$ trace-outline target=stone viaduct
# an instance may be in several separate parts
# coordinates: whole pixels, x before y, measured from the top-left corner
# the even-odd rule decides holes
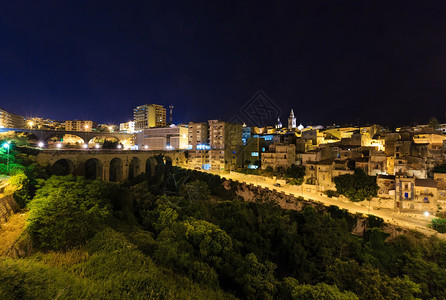
[[[154,174],[157,161],[154,156],[163,155],[163,163],[175,166],[181,166],[186,165],[187,160],[185,151],[178,150],[166,151],[148,151],[126,150],[40,150],[36,157],[37,162],[43,165],[50,166],[56,175],[66,175],[70,174],[84,176],[89,179],[100,179],[107,181],[121,182],[127,179],[133,178],[143,173]]]
[[[84,143],[88,143],[92,139],[96,137],[105,137],[114,138],[120,141],[133,138],[133,134],[128,133],[112,132],[106,132],[84,131],[76,131],[54,130],[48,130],[28,129],[6,128],[0,128],[0,133],[13,131],[16,132],[21,132],[30,134],[30,137],[35,137],[37,141],[47,142],[51,138],[57,136],[62,136],[66,134],[74,135],[84,140]]]

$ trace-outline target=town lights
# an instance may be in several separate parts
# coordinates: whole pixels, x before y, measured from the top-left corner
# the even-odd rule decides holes
[[[39,148],[43,148],[45,144],[43,144],[45,143],[41,141],[40,142],[39,141],[37,145]]]

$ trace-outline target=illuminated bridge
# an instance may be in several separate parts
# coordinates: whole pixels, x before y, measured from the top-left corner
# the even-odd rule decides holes
[[[115,138],[119,142],[123,140],[132,139],[133,135],[128,133],[110,132],[79,131],[51,130],[28,129],[6,128],[0,128],[0,133],[13,131],[14,132],[19,132],[28,133],[30,139],[34,138],[38,141],[46,142],[53,137],[57,137],[62,136],[66,134],[74,135],[84,140],[84,143],[87,143],[93,139],[98,137]]]
[[[154,156],[163,155],[165,164],[170,164],[174,166],[186,165],[186,152],[181,150],[163,151],[147,151],[125,150],[40,150],[37,156],[37,162],[43,165],[49,166],[60,175],[66,175],[70,174],[84,176],[89,179],[100,179],[107,181],[121,182],[127,179],[133,178],[143,173],[154,175],[155,169],[157,162]]]

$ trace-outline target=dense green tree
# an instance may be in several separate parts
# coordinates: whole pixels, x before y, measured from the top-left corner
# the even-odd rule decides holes
[[[433,117],[432,116],[429,120],[429,123],[428,123],[431,128],[436,129],[439,127],[439,122],[437,118]]]
[[[274,264],[268,261],[264,263],[259,262],[255,254],[250,252],[242,261],[240,266],[236,272],[236,281],[241,285],[244,295],[248,299],[273,299],[275,294],[277,293],[277,283],[274,275],[274,271],[276,267]]]
[[[446,219],[440,218],[433,218],[430,225],[433,229],[441,233],[446,233]]]
[[[313,300],[323,299],[332,300],[353,300],[360,299],[353,293],[348,291],[344,292],[341,292],[336,285],[329,285],[325,283],[319,283],[315,285],[304,284],[300,284],[296,279],[288,277],[289,278],[285,278],[281,284],[281,297],[286,299],[301,300]]]
[[[37,244],[43,248],[50,249],[65,249],[71,246],[82,244],[100,228],[111,212],[111,206],[108,200],[110,197],[110,189],[108,184],[98,181],[88,181],[81,177],[75,177],[71,176],[61,177],[53,176],[44,182],[29,205],[31,212],[28,221],[27,229]]]
[[[346,196],[352,201],[360,201],[371,198],[377,196],[379,188],[376,182],[376,177],[372,176],[368,176],[363,170],[358,168],[359,169],[355,169],[354,174],[347,174],[338,176],[333,179],[335,183],[336,187],[338,193]]]
[[[31,198],[30,195],[30,182],[27,176],[23,173],[17,173],[9,178],[8,182],[9,184],[5,189],[5,194],[12,194],[14,199],[19,206],[19,207],[23,208],[27,205]]]

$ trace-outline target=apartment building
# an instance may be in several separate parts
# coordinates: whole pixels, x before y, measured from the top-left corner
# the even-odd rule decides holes
[[[204,122],[198,123],[193,122],[189,122],[188,127],[188,135],[189,149],[196,150],[200,150],[205,148],[210,145],[209,144],[209,128],[208,123]]]
[[[2,109],[0,109],[0,128],[24,128],[25,126],[25,118],[19,115],[14,114],[6,111]]]
[[[137,131],[142,130],[147,128],[160,127],[166,127],[166,109],[162,105],[152,104],[146,104],[138,106],[134,109],[134,116],[135,130]]]
[[[82,131],[91,132],[94,125],[93,121],[73,120],[68,120],[66,121],[65,122],[65,130],[68,131]]]

